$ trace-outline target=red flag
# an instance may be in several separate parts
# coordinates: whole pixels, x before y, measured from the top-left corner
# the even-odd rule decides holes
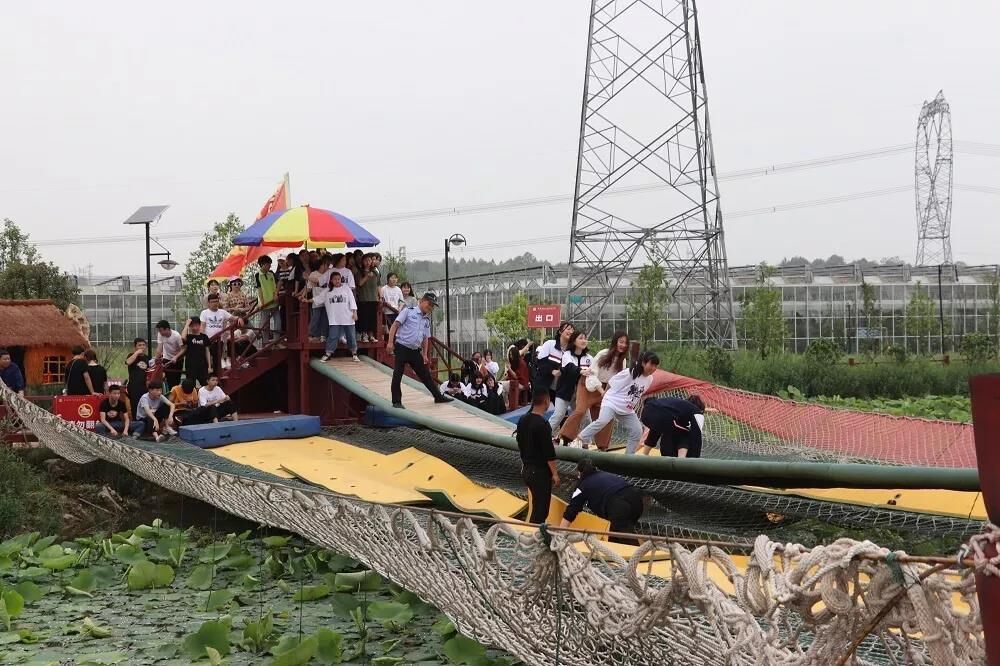
[[[289,186],[289,180],[287,172],[281,183],[277,189],[266,202],[255,221],[260,219],[278,210],[283,210],[290,207]]]
[[[265,245],[254,247],[235,246],[211,274],[209,278],[231,278],[240,275],[247,266],[255,262],[260,257],[285,248]],[[261,210],[257,218],[259,220],[271,213],[291,207],[289,177],[286,173],[277,189],[268,199]]]

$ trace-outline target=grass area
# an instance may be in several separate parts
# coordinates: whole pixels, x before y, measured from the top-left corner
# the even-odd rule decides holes
[[[45,474],[33,466],[19,454],[4,445],[0,445],[0,536],[26,529],[39,529],[49,533],[57,531],[61,524],[61,510],[58,495],[47,483]]]
[[[683,375],[758,393],[777,395],[791,386],[797,388],[805,397],[828,396],[865,399],[902,399],[914,396],[968,396],[968,380],[972,375],[990,372],[1000,372],[1000,364],[992,363],[974,365],[956,359],[947,365],[924,357],[914,357],[901,362],[887,358],[879,358],[852,366],[844,358],[833,364],[819,363],[805,355],[779,354],[763,359],[753,352],[746,351],[715,353],[709,350],[686,347],[666,347],[657,350],[661,358],[661,368]]]
[[[107,369],[109,379],[124,380],[128,378],[128,370],[124,360],[132,353],[133,348],[130,344],[125,346],[117,346],[95,347],[99,362]]]
[[[388,582],[356,561],[287,536],[251,537],[251,533],[220,535],[172,529],[157,522],[113,535],[99,534],[60,544],[55,537],[24,534],[0,544],[0,664],[189,664],[203,659],[207,663],[290,665],[356,663],[390,666],[394,664],[508,666],[517,662],[458,634],[454,625],[429,604]]]
[[[954,396],[929,396],[892,399],[875,398],[871,399],[845,398],[838,396],[817,396],[810,399],[811,402],[854,410],[881,413],[893,415],[955,421],[966,423],[972,423],[970,397],[959,395]]]

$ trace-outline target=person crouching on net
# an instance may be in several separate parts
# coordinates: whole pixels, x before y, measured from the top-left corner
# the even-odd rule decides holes
[[[686,398],[668,397],[647,400],[643,407],[641,421],[649,430],[642,451],[647,456],[653,448],[659,446],[661,456],[685,458],[701,458],[703,424],[706,407],[700,395],[692,394]]]
[[[578,462],[577,469],[580,480],[565,511],[559,527],[568,527],[584,507],[588,505],[593,513],[611,522],[610,532],[633,534],[645,507],[645,503],[642,493],[622,477],[599,470],[588,457]],[[614,542],[638,545],[637,539],[625,537],[610,537]]]
[[[570,446],[588,449],[599,432],[611,422],[616,421],[624,426],[627,432],[627,454],[636,453],[642,434],[642,425],[635,412],[646,390],[651,383],[653,374],[658,368],[660,361],[655,353],[647,351],[642,353],[632,368],[623,370],[612,377],[602,399],[599,417],[584,429]]]
[[[434,293],[426,292],[416,306],[408,306],[399,312],[389,331],[386,351],[394,357],[394,369],[391,386],[391,400],[394,408],[404,408],[402,403],[401,380],[407,365],[411,367],[434,398],[434,403],[448,403],[454,400],[442,394],[439,387],[432,377],[428,368],[431,317],[438,300]]]

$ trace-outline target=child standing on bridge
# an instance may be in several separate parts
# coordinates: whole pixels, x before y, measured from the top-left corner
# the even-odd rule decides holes
[[[334,270],[330,275],[329,289],[326,296],[326,307],[328,322],[328,329],[325,352],[320,361],[325,362],[332,358],[342,335],[346,341],[354,361],[359,361],[357,354],[357,340],[355,324],[358,318],[358,307],[353,293],[350,288],[342,284],[342,275]]]

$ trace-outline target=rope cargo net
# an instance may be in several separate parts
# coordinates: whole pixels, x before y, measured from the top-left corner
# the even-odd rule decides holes
[[[81,464],[104,459],[163,487],[206,502],[243,518],[299,534],[315,543],[355,558],[443,610],[467,636],[506,650],[530,665],[638,664],[920,664],[977,665],[985,662],[985,647],[973,572],[997,576],[1000,560],[988,555],[1000,532],[991,525],[968,545],[974,564],[963,568],[919,562],[871,543],[845,539],[810,549],[757,537],[747,558],[735,558],[722,547],[662,540],[647,541],[626,561],[592,535],[531,527],[412,508],[367,503],[261,473],[190,446],[171,447],[144,442],[104,438],[65,421],[12,393],[0,382],[0,397],[43,444],[64,458]],[[648,575],[651,559],[668,558],[671,564],[669,576]]]
[[[659,370],[646,396],[699,394],[707,405],[719,411],[705,421],[706,457],[760,457],[839,462],[879,462],[884,464],[976,468],[975,443],[971,424],[870,413],[799,402],[725,387]]]

